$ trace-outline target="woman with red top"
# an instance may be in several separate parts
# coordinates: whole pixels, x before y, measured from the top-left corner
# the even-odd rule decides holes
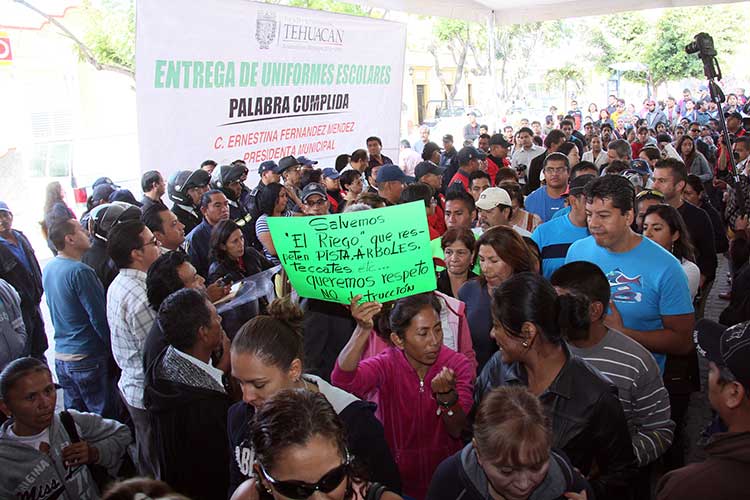
[[[361,360],[368,343],[374,317],[383,307],[377,302],[358,304],[361,295],[354,298],[351,305],[357,326],[350,340],[340,354],[332,375],[332,382],[343,389],[368,399],[377,398],[379,403],[376,415],[383,423],[386,439],[394,455],[401,474],[404,493],[410,497],[421,500],[425,497],[432,475],[439,463],[463,447],[460,435],[472,405],[472,366],[465,356],[443,346],[443,335],[440,318],[440,305],[432,293],[398,299],[390,315],[391,341],[394,346],[371,358]]]

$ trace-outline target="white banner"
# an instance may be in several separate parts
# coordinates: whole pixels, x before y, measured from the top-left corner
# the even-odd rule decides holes
[[[406,29],[402,23],[238,0],[139,0],[137,6],[136,82],[141,170],[159,169],[165,176],[176,170],[198,168],[202,160],[213,159],[221,165],[242,158],[248,163],[251,176],[257,178],[257,165],[266,160],[278,160],[286,155],[303,156],[319,161],[318,167],[333,167],[335,156],[366,147],[366,137],[377,136],[382,139],[383,153],[397,161]]]

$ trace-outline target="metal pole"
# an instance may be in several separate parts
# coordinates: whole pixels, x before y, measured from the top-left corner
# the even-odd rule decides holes
[[[492,101],[490,104],[492,108],[494,118],[499,118],[500,111],[499,107],[498,90],[495,67],[495,28],[495,11],[491,10],[487,20],[488,52],[488,59],[490,79],[492,90]],[[493,129],[491,132],[495,132]]]

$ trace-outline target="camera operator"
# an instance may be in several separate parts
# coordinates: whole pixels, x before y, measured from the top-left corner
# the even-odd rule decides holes
[[[533,131],[527,127],[523,127],[518,131],[517,136],[521,146],[513,154],[511,161],[511,167],[516,170],[520,184],[525,184],[526,180],[528,166],[534,158],[544,153],[545,149],[533,143]]]

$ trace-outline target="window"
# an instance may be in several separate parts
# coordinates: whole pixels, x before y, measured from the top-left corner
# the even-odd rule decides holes
[[[31,114],[31,123],[33,142],[31,158],[29,166],[29,174],[33,177],[66,177],[70,175],[72,161],[73,143],[72,111],[57,111],[55,112],[36,112]]]

